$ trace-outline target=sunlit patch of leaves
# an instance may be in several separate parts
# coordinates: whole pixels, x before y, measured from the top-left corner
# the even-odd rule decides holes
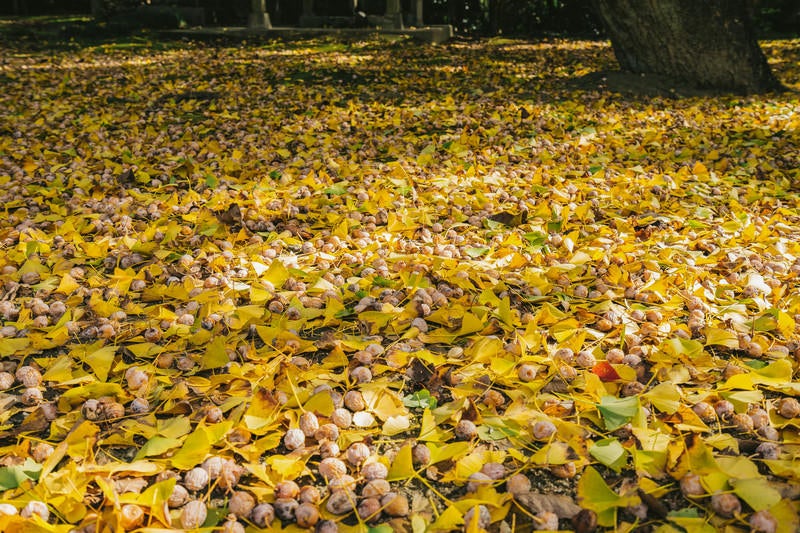
[[[571,91],[563,80],[611,65],[611,51],[600,43],[491,41],[432,48],[409,43],[319,41],[248,47],[184,47],[146,51],[103,46],[69,54],[9,53],[0,68],[0,182],[4,217],[0,221],[0,491],[0,529],[53,531],[220,526],[228,531],[312,528],[328,531],[574,529],[738,530],[793,531],[797,529],[798,354],[798,103],[795,96],[629,100],[610,93]],[[767,44],[778,59],[797,55],[796,40]],[[790,84],[797,64],[775,64]]]

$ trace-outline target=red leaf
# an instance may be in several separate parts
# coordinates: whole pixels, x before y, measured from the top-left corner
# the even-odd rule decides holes
[[[601,381],[606,382],[614,381],[620,379],[620,376],[611,364],[605,361],[601,361],[593,366],[592,371],[594,373],[600,377]]]

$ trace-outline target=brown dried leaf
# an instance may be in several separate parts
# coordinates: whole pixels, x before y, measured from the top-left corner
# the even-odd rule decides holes
[[[561,518],[570,519],[581,511],[581,507],[576,504],[573,499],[566,495],[554,494],[545,494],[537,492],[530,492],[515,497],[517,501],[532,513],[549,512],[553,512]]]

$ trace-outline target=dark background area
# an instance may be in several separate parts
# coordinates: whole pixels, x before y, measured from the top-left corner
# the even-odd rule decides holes
[[[424,23],[429,24],[452,24],[459,34],[488,35],[532,36],[546,34],[575,35],[587,36],[600,34],[600,26],[590,6],[590,0],[424,0]],[[205,25],[246,25],[250,0],[149,0],[150,6],[159,6],[164,9],[193,8],[201,13]],[[752,3],[756,21],[761,34],[788,34],[797,35],[800,31],[800,0],[761,0]],[[30,16],[91,13],[91,0],[0,0],[0,15]],[[301,0],[267,0],[267,8],[273,24],[290,26],[297,24],[302,8]],[[139,10],[146,0],[103,0],[106,18],[119,21]],[[349,0],[315,0],[315,13],[322,16],[349,15],[351,10]],[[361,9],[370,14],[381,14],[385,9],[385,0],[359,0]],[[402,0],[403,11],[410,17],[414,10],[415,0]]]

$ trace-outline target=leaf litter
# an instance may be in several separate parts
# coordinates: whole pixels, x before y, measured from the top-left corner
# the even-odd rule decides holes
[[[612,65],[607,45],[576,41],[459,43],[435,48],[406,43],[314,41],[234,47],[187,45],[152,50],[93,47],[67,53],[11,52],[4,61],[0,150],[3,219],[0,223],[0,529],[7,531],[100,531],[220,528],[224,531],[527,531],[531,530],[794,531],[798,528],[799,310],[798,102],[796,95],[634,100],[610,93],[571,90],[564,80]],[[765,44],[784,80],[796,81],[797,40]]]

